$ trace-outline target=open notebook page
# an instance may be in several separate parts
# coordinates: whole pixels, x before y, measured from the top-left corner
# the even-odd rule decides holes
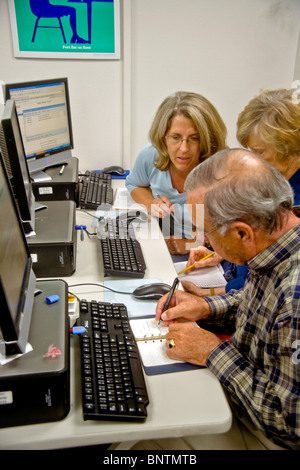
[[[219,266],[208,267],[200,269],[191,269],[180,275],[178,277],[180,281],[188,281],[193,283],[199,287],[205,288],[216,287],[221,287],[226,285],[226,281],[223,275],[221,269],[223,269]],[[186,268],[186,262],[179,262],[174,264],[177,274],[181,271]]]

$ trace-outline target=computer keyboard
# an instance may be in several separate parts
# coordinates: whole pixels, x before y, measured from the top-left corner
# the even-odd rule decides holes
[[[82,178],[82,185],[79,202],[81,207],[84,208],[104,210],[109,210],[113,203],[113,189],[111,185],[111,176],[112,175],[94,171],[86,171]]]
[[[102,223],[103,228],[98,235],[100,239],[103,258],[104,275],[121,276],[139,278],[143,278],[145,274],[146,266],[141,246],[135,236],[134,229],[126,218],[117,220],[109,218],[105,218],[100,224]]]
[[[147,415],[147,407],[149,401],[140,358],[137,346],[130,328],[127,310],[124,304],[116,304],[94,301],[80,300],[80,324],[86,328],[86,333],[81,335],[81,358],[82,396],[83,418],[87,420],[111,420],[144,421]]]

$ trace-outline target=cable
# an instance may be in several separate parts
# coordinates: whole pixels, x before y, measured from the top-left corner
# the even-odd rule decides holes
[[[70,288],[78,286],[93,285],[107,289],[115,293],[117,293],[126,295],[130,295],[133,293],[131,292],[126,292],[118,291],[106,286],[102,285],[98,283],[77,283],[79,284],[75,284],[69,285]],[[72,295],[74,295],[73,293]],[[77,297],[76,295],[75,297]]]
[[[72,295],[73,296],[80,302],[80,298],[75,294],[72,292],[68,290],[68,295]]]
[[[96,236],[97,234],[97,232],[91,233],[86,229],[83,230],[87,233],[88,236]]]
[[[95,214],[93,214],[84,209],[83,210],[80,206],[79,210],[86,213],[88,215],[93,218],[98,219],[98,221],[104,218],[103,216],[96,217]]]

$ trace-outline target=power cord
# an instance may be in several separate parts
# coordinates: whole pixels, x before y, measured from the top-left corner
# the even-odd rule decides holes
[[[130,295],[133,293],[131,292],[124,292],[115,290],[111,288],[98,283],[77,283],[79,284],[75,284],[69,285],[69,289],[70,288],[81,286],[92,285],[100,287],[111,291],[115,293],[126,295]],[[79,297],[75,294],[69,291],[69,294],[73,295],[80,301]]]

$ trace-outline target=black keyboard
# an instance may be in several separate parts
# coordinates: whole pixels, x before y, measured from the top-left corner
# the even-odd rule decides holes
[[[82,185],[79,202],[81,207],[84,208],[104,210],[109,210],[113,203],[113,190],[111,184],[111,175],[99,172],[91,171],[86,171],[81,181]]]
[[[141,246],[135,236],[133,228],[126,218],[118,221],[115,219],[106,218],[101,222],[104,224],[103,229],[100,234],[98,233],[101,243],[104,271],[104,275],[121,276],[139,278],[143,278],[145,274],[146,266]]]
[[[80,324],[88,330],[81,337],[82,393],[83,419],[88,420],[109,420],[144,421],[147,415],[147,406],[149,401],[140,358],[137,346],[130,328],[126,306],[122,304],[112,304],[103,302],[80,300]]]

